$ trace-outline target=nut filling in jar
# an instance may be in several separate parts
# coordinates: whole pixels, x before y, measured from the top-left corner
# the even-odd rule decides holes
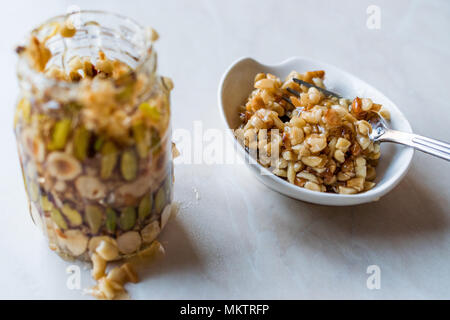
[[[155,30],[144,28],[127,18],[112,14],[99,12],[82,12],[54,18],[32,31],[24,45],[17,48],[19,58],[18,75],[21,92],[16,109],[14,125],[23,175],[33,220],[46,233],[51,248],[63,256],[87,260],[100,258],[104,261],[116,260],[143,250],[153,242],[166,222],[171,210],[173,179],[173,170],[169,96],[173,85],[170,79],[158,76],[156,72],[156,55],[153,44],[157,37]]]
[[[386,119],[390,119],[389,111],[370,99],[357,97],[352,101],[326,95],[316,87],[324,88],[325,71],[308,71],[304,75],[292,70],[284,82],[274,75],[261,73],[256,75],[254,83],[255,88],[240,111],[241,125],[235,132],[236,137],[260,164],[288,182],[313,191],[346,194],[353,194],[367,191],[375,186],[376,169],[380,156],[380,146],[378,142],[372,142],[369,137],[372,128],[368,121],[371,113],[376,112]],[[294,77],[315,86],[307,86],[294,82]]]

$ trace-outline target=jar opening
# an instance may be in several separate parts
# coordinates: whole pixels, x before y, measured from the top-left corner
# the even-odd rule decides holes
[[[45,69],[54,66],[63,70],[67,70],[70,61],[75,57],[86,57],[94,61],[98,60],[99,52],[103,52],[109,59],[121,61],[130,67],[136,74],[142,70],[154,72],[156,68],[156,59],[152,45],[151,36],[148,30],[133,20],[122,15],[100,11],[81,11],[63,15],[57,16],[46,21],[30,33],[30,37],[35,37],[41,41],[45,40],[45,45],[51,53],[50,59],[45,64]],[[25,81],[40,88],[52,87],[72,88],[78,86],[80,82],[72,82],[48,77],[42,71],[36,70],[25,56],[20,55],[18,67],[18,74],[21,82]],[[62,25],[69,20],[77,32],[72,37],[63,37],[60,33],[54,34],[55,25]]]

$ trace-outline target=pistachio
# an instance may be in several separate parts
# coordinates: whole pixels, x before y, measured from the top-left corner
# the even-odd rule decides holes
[[[162,211],[166,204],[166,195],[165,191],[163,187],[160,187],[160,188],[156,194],[155,199],[155,213],[159,215]]]
[[[116,213],[113,209],[109,208],[107,208],[106,211],[106,228],[110,233],[114,233],[116,229],[116,222],[117,218]]]
[[[71,126],[71,120],[69,119],[62,119],[64,120],[57,121],[54,126],[52,132],[51,140],[48,145],[47,147],[50,151],[59,150],[63,149],[66,144],[68,136],[70,132]]]
[[[116,240],[108,236],[96,236],[91,238],[88,245],[88,249],[91,253],[95,252],[98,247],[102,241],[108,242],[115,246],[117,246],[117,244]]]
[[[52,202],[50,202],[47,196],[42,196],[41,199],[41,207],[43,211],[51,211],[54,207]]]
[[[123,153],[121,159],[121,172],[124,179],[128,181],[134,180],[137,176],[138,162],[137,158],[134,152],[134,151],[129,150],[124,152]]]
[[[153,221],[153,222],[144,227],[141,231],[141,236],[144,243],[150,243],[154,240],[155,240],[159,233],[160,233],[161,229],[159,225],[158,221]]]
[[[51,220],[52,219],[60,229],[67,229],[67,224],[63,217],[61,213],[58,209],[54,208],[50,211]]]
[[[106,194],[106,188],[104,184],[100,180],[95,177],[89,176],[81,176],[76,179],[75,184],[77,190],[81,196],[90,200],[96,200],[104,198]]]
[[[86,250],[88,242],[88,237],[85,235],[79,230],[75,229],[71,229],[64,232],[64,236],[66,237],[63,241],[63,242],[67,248],[74,256],[78,256],[84,253]]]
[[[132,95],[134,90],[134,83],[132,82],[127,84],[122,87],[121,91],[118,92],[115,97],[119,102],[123,102],[126,101],[131,98]]]
[[[73,157],[63,152],[55,152],[50,153],[47,159],[47,166],[49,174],[59,180],[72,180],[80,174],[82,170],[81,164]]]
[[[118,156],[117,153],[117,149],[114,143],[113,143],[109,141],[105,143],[104,143],[101,149],[102,156],[101,161],[101,170],[100,175],[102,179],[108,179],[111,175],[116,165]]]
[[[76,210],[72,208],[69,204],[64,204],[64,205],[61,210],[64,215],[69,221],[72,226],[78,226],[82,224],[82,217],[80,213]]]
[[[132,207],[126,207],[121,213],[119,220],[120,227],[125,231],[132,229],[134,227],[136,220],[136,213],[134,208]]]
[[[120,253],[121,252],[124,254],[129,254],[133,253],[137,251],[141,245],[142,241],[140,236],[138,232],[134,231],[130,231],[123,234],[117,238],[117,242]]]
[[[148,134],[147,135],[148,132],[144,124],[140,123],[139,124],[133,125],[132,129],[134,138],[136,142],[136,145],[138,153],[141,158],[145,158],[148,156],[150,145],[150,138]]]
[[[90,139],[91,138],[91,134],[84,126],[80,126],[75,130],[73,144],[74,142],[74,154],[77,159],[81,161],[82,161],[87,157]]]
[[[103,146],[103,145],[105,142],[105,138],[102,136],[98,136],[100,137],[96,138],[94,145],[94,150],[96,151],[100,151]]]
[[[102,209],[98,206],[94,205],[87,205],[85,211],[85,218],[87,223],[91,230],[91,233],[94,234],[98,233],[99,230],[102,224],[103,213]]]
[[[144,102],[139,105],[139,109],[143,114],[146,117],[154,122],[158,122],[161,116],[161,115],[157,107],[147,102]]]
[[[75,101],[71,101],[62,105],[64,111],[68,113],[73,114],[79,112],[82,108],[83,106],[79,103]]]
[[[138,215],[140,220],[143,221],[150,215],[152,209],[153,199],[151,194],[148,194],[141,199],[138,209]]]

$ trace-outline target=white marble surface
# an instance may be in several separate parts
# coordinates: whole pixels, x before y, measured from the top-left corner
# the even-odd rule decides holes
[[[3,6],[0,14],[1,50],[1,95],[0,128],[2,139],[1,181],[0,248],[0,298],[84,299],[81,291],[66,289],[67,263],[50,251],[28,215],[12,130],[13,105],[18,91],[15,73],[14,44],[33,26],[50,16],[64,12],[69,5],[121,12],[156,28],[162,35],[158,45],[160,73],[173,77],[176,87],[173,93],[173,127],[192,130],[194,120],[204,121],[204,128],[222,128],[222,123],[218,113],[216,91],[221,74],[232,61],[241,56],[253,56],[261,61],[276,62],[293,55],[309,56],[336,65],[356,74],[382,91],[401,107],[416,132],[449,141],[450,95],[448,75],[450,71],[450,3],[446,1],[286,1],[268,1],[16,1]],[[175,199],[181,203],[181,210],[161,236],[167,252],[166,257],[149,268],[140,284],[129,286],[131,297],[138,299],[183,298],[364,298],[450,298],[450,165],[444,161],[416,153],[409,173],[400,185],[377,203],[354,207],[338,208],[311,205],[282,196],[261,185],[242,165],[180,165],[176,167]],[[366,7],[376,3],[381,9],[381,30],[366,29]],[[381,290],[369,290],[366,286],[366,267],[377,264],[381,269]],[[92,285],[88,270],[82,271],[82,287]]]

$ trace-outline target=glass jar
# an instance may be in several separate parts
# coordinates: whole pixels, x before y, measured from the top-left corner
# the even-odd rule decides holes
[[[48,239],[50,248],[65,257],[87,260],[100,243],[112,244],[114,250],[108,260],[115,260],[134,254],[147,247],[157,236],[166,223],[171,211],[173,180],[173,171],[169,100],[172,83],[170,79],[158,76],[156,72],[156,54],[153,47],[154,32],[123,16],[97,11],[84,11],[53,18],[32,31],[26,44],[17,48],[19,56],[18,77],[21,90],[16,108],[14,127],[23,176],[33,221],[42,228]]]

